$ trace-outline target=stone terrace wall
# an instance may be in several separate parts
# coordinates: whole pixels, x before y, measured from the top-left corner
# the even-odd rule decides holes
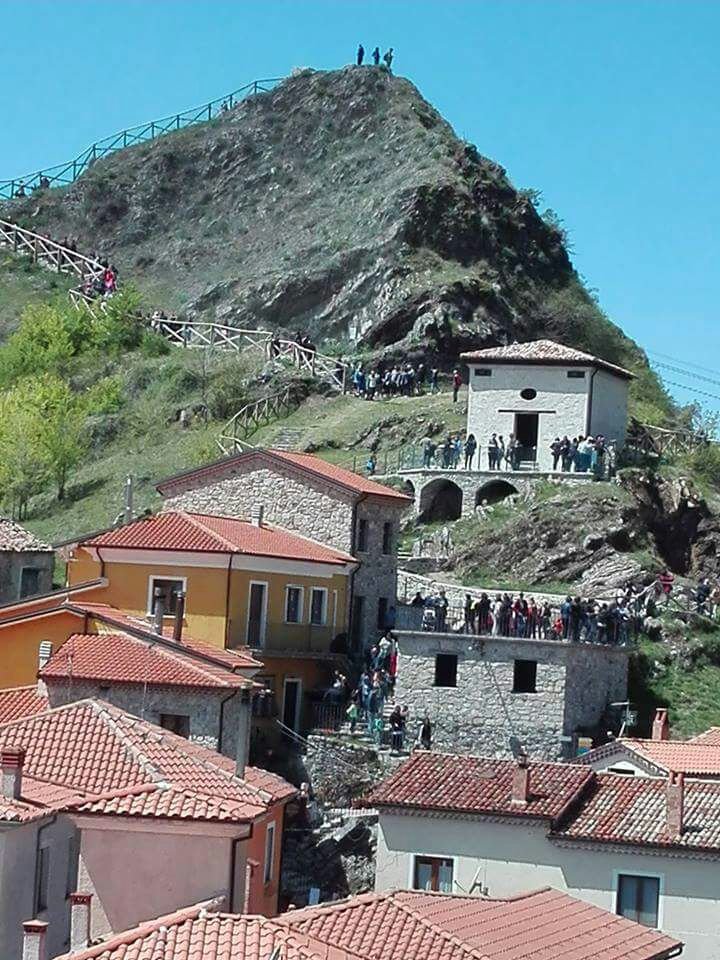
[[[425,596],[437,589],[445,589],[450,605],[460,607],[464,606],[465,594],[469,594],[474,597],[479,597],[483,592],[493,598],[500,591],[497,586],[470,587],[440,579],[443,572],[439,572],[437,578],[431,575],[425,576],[403,569],[399,569],[397,577],[397,594],[399,602],[410,602],[418,590]],[[564,599],[566,595],[544,592],[533,589],[525,591],[527,597],[531,596],[541,602],[548,602],[556,608]]]
[[[575,734],[578,728],[597,725],[608,703],[620,699],[627,682],[627,653],[621,649],[550,641],[491,639],[478,639],[460,635],[400,632],[399,639],[400,656],[395,701],[409,707],[412,720],[411,738],[425,712],[430,716],[434,728],[433,747],[452,752],[504,756],[512,755],[513,747],[522,746],[530,756],[553,761],[569,756],[571,745],[561,738]],[[513,693],[514,660],[537,661],[536,693]],[[443,653],[457,655],[457,686],[435,687],[436,656]]]

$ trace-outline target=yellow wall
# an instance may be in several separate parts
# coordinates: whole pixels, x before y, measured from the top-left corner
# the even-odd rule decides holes
[[[84,622],[82,618],[67,612],[63,612],[9,624],[4,626],[0,625],[0,688],[32,685],[37,678],[39,643],[44,640],[50,640],[53,645],[53,651],[57,651],[72,634],[82,632],[84,628]]]
[[[92,602],[104,602],[142,617],[147,616],[149,581],[150,576],[165,578],[186,577],[185,623],[188,636],[220,646],[226,646],[226,617],[227,621],[227,646],[243,646],[246,641],[250,581],[262,581],[268,584],[266,645],[274,649],[288,649],[326,651],[333,637],[346,630],[348,577],[342,573],[327,578],[232,570],[228,589],[228,569],[195,567],[155,566],[143,564],[106,563],[103,572],[109,583],[106,588],[98,588],[93,593]],[[68,566],[68,577],[70,585],[100,576],[100,564],[79,548]],[[285,598],[287,584],[304,587],[303,624],[285,624]],[[323,587],[328,591],[326,628],[309,627],[311,586]],[[337,590],[337,610],[333,629],[334,594]]]

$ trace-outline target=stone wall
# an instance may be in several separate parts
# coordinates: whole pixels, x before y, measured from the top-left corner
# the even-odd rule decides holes
[[[572,736],[580,727],[596,725],[608,703],[619,698],[627,683],[627,654],[623,649],[548,641],[489,639],[428,633],[399,633],[399,666],[395,700],[409,707],[412,724],[408,735],[413,739],[425,712],[434,724],[433,748],[454,752],[508,757],[519,746],[534,758],[554,760],[569,756],[572,744],[562,738]],[[515,660],[528,660],[537,662],[536,692],[513,693]],[[435,686],[436,655],[449,654],[457,656],[457,686]]]
[[[346,552],[352,552],[352,538],[353,496],[309,476],[299,474],[279,464],[271,468],[249,463],[236,466],[231,475],[168,497],[163,504],[163,511],[182,510],[249,519],[254,505],[263,504],[265,520]]]
[[[37,593],[46,593],[51,590],[54,564],[54,552],[47,550],[45,551],[0,551],[0,603],[10,603],[20,599],[20,589],[22,572],[23,568],[33,568],[39,570]]]
[[[190,740],[214,750],[219,749],[221,701],[229,696],[226,689],[215,691],[208,690],[194,691],[188,688],[162,687],[153,686],[146,689],[139,685],[122,684],[102,685],[98,682],[74,680],[70,683],[47,682],[47,688],[51,706],[55,707],[87,698],[99,698],[151,723],[160,725],[162,714],[190,716]],[[250,709],[249,705],[243,707],[238,696],[227,700],[223,709],[222,754],[235,758],[237,743],[237,734],[241,709]]]
[[[367,549],[363,551],[355,550],[355,554],[361,565],[354,576],[353,595],[364,597],[362,623],[360,628],[363,641],[367,644],[379,637],[382,625],[378,623],[378,606],[381,598],[385,598],[387,610],[395,606],[397,593],[397,544],[400,513],[404,510],[393,503],[377,500],[359,502],[357,509],[357,521],[367,520]],[[391,523],[392,533],[389,554],[383,553],[384,523]]]

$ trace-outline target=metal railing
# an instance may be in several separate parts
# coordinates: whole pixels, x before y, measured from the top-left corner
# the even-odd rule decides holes
[[[333,641],[338,631],[329,625],[275,621],[268,622],[251,619],[248,624],[245,639],[249,648],[263,652],[273,652],[278,653],[287,652],[324,654],[330,657],[334,651],[330,648],[335,646]],[[307,609],[303,616],[307,617]]]
[[[335,732],[341,729],[347,720],[346,713],[348,705],[344,702],[323,702],[312,703],[312,716],[311,723],[312,729],[319,731],[330,731]]]
[[[73,160],[8,180],[0,180],[0,199],[10,199],[23,197],[36,190],[66,185],[73,182],[97,160],[121,149],[151,140],[186,127],[209,121],[248,97],[271,89],[284,78],[269,78],[253,81],[225,96],[176,114],[123,130],[95,142]]]

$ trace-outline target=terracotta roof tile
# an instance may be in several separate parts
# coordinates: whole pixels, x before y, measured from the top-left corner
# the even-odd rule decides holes
[[[467,362],[553,364],[586,365],[600,367],[629,380],[634,377],[632,373],[621,367],[582,351],[548,340],[538,340],[524,343],[515,343],[508,345],[488,348],[461,354],[461,359]]]
[[[553,831],[552,835],[557,837],[646,846],[720,850],[720,783],[700,780],[686,780],[684,784],[684,830],[681,836],[670,835],[667,828],[666,780],[661,778],[637,777],[601,773],[596,775],[579,808],[567,822]]]
[[[460,813],[542,817],[552,819],[560,816],[570,802],[580,794],[593,777],[593,770],[577,765],[554,763],[531,763],[529,799],[524,806],[512,805],[511,789],[513,773],[516,765],[514,761],[423,752],[416,752],[389,777],[372,790],[366,799],[367,804],[373,806],[400,806],[423,810],[442,810]]]
[[[690,743],[702,744],[710,746],[720,746],[720,727],[711,727],[706,731],[690,739]]]
[[[617,742],[631,751],[635,751],[641,756],[666,770],[698,776],[705,775],[720,776],[720,737],[715,744],[710,740],[676,741],[670,740],[632,739],[623,738]]]
[[[239,554],[334,564],[339,565],[354,561],[350,555],[278,527],[264,523],[258,526],[249,521],[227,517],[175,512],[167,512],[139,520],[82,542],[84,546],[112,547],[133,549],[166,550],[207,553]]]
[[[233,760],[98,701],[86,700],[0,726],[0,747],[7,744],[23,746],[26,750],[23,777],[52,784],[67,791],[62,797],[48,800],[46,805],[59,809],[81,809],[86,812],[156,817],[179,817],[184,819],[246,822],[264,814],[273,803],[290,799],[297,791],[288,783],[264,771],[248,767],[242,780],[235,777]]]
[[[39,676],[46,681],[91,680],[112,683],[201,688],[235,688],[252,685],[248,679],[219,661],[209,662],[193,656],[192,648],[186,652],[180,644],[173,650],[171,644],[136,638],[123,633],[99,633],[95,634],[73,634],[40,671]],[[238,666],[244,665],[243,657],[237,657]]]
[[[41,713],[49,708],[49,702],[47,696],[38,695],[37,684],[0,690],[0,724],[8,722],[16,719]]]
[[[561,956],[571,960],[655,960],[678,952],[681,943],[661,933],[554,890],[546,889],[508,899],[497,900],[408,892],[369,894],[288,913],[272,920],[207,912],[198,905],[111,937],[108,941],[71,955],[73,960],[268,960],[278,947],[281,960],[556,960]]]

